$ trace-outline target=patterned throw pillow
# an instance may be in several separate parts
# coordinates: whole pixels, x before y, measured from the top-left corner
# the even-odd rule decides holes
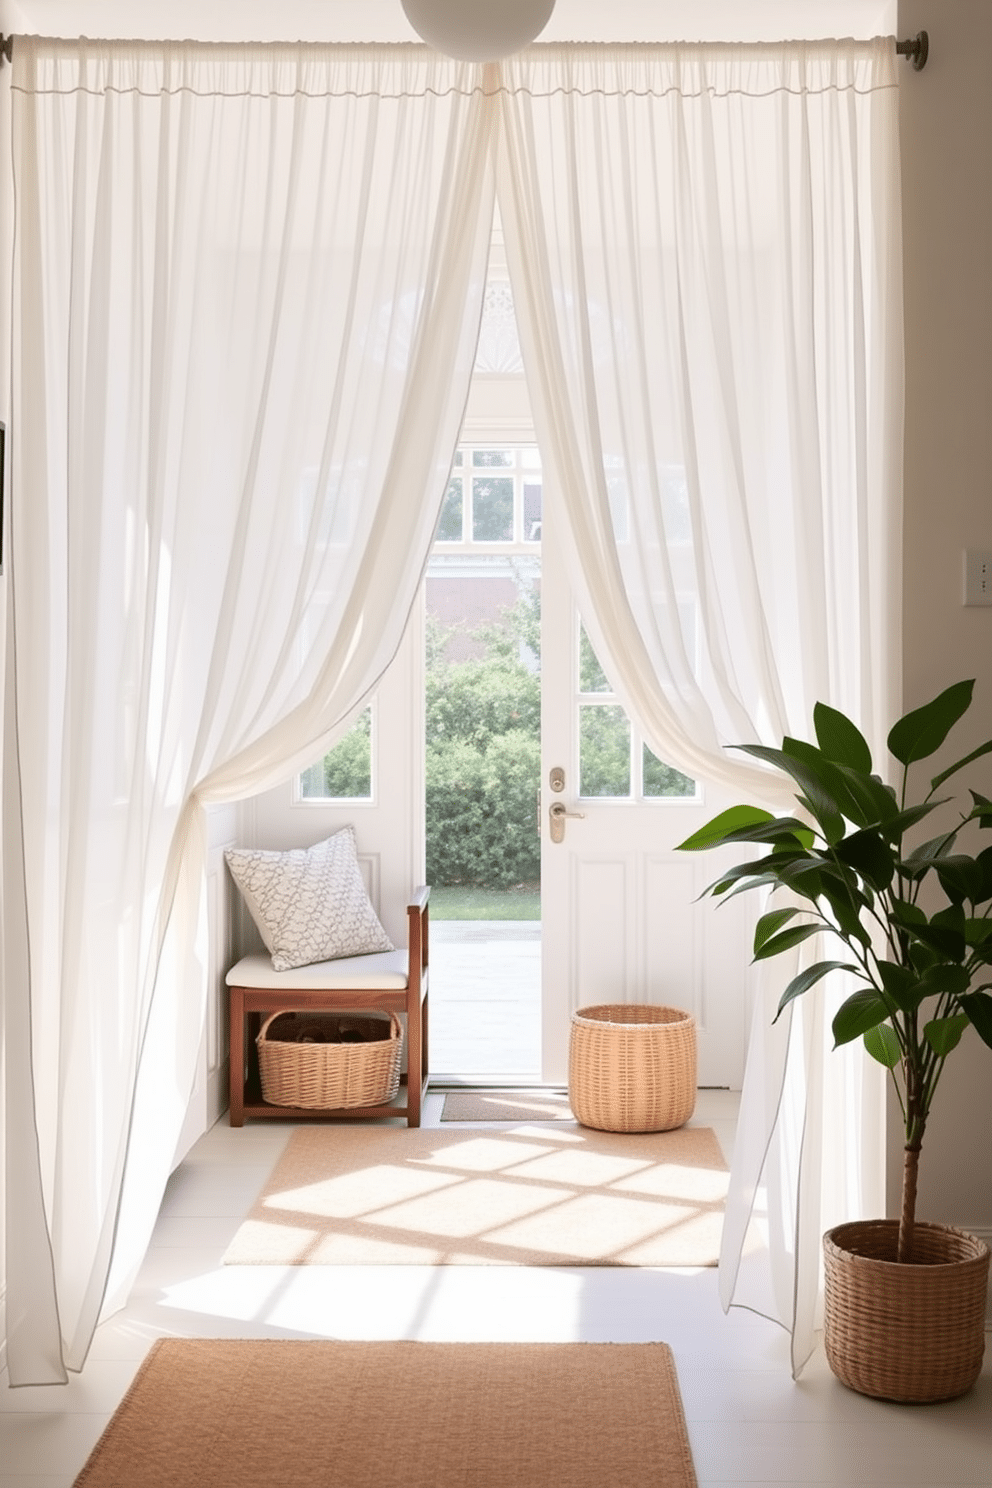
[[[393,945],[385,933],[370,902],[358,864],[354,829],[349,825],[313,847],[282,852],[242,848],[226,850],[225,858],[272,958],[274,970],[282,971],[340,957],[393,950]]]

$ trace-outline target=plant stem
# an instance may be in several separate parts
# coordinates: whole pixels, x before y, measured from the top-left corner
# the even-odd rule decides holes
[[[902,1211],[900,1217],[898,1238],[897,1259],[898,1263],[905,1263],[911,1260],[915,1217],[918,1169],[920,1144],[913,1146],[907,1145],[904,1151],[904,1162],[902,1192]]]

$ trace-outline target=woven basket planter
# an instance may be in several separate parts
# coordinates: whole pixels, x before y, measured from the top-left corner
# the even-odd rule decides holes
[[[403,1029],[395,1013],[385,1018],[345,1013],[276,1012],[263,1023],[257,1041],[263,1101],[274,1105],[333,1110],[385,1104],[395,1097],[399,1088]]]
[[[683,1125],[693,1114],[696,1096],[696,1029],[694,1017],[681,1010],[645,1004],[613,1004],[580,1008],[572,1015],[569,1054],[569,1101],[576,1119],[585,1126],[606,1131],[635,1132],[670,1130]]]
[[[843,1383],[862,1394],[892,1401],[922,1403],[954,1398],[968,1391],[982,1370],[986,1301],[990,1254],[983,1240],[952,1227],[920,1223],[915,1226],[913,1263],[896,1263],[898,1220],[852,1222],[836,1227],[824,1235],[825,1285],[825,1349],[830,1368]]]

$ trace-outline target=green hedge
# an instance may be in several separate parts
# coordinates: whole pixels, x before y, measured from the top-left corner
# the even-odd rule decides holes
[[[540,844],[537,828],[537,795],[540,777],[540,741],[518,728],[492,738],[484,752],[465,740],[446,740],[428,745],[426,757],[427,881],[445,885],[465,884],[504,889],[525,882],[536,882],[540,875]]]
[[[486,626],[474,632],[472,639],[487,646],[486,654],[458,662],[445,662],[443,636],[429,637],[426,695],[426,765],[427,881],[440,885],[476,885],[502,889],[540,879],[540,843],[537,827],[537,796],[540,779],[540,679],[520,658],[520,643],[533,629],[530,605],[509,612],[505,628]]]

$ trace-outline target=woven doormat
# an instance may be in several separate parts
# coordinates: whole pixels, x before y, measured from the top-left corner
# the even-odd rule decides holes
[[[718,1258],[728,1174],[714,1131],[703,1127],[648,1134],[607,1133],[560,1122],[490,1128],[304,1127],[295,1129],[274,1171],[223,1258],[225,1264],[330,1265],[394,1264],[711,1266]]]
[[[449,1092],[445,1097],[441,1118],[441,1122],[450,1122],[575,1120],[567,1097],[563,1094],[521,1092],[502,1090],[483,1091]]]
[[[304,1488],[333,1483],[346,1488],[440,1488],[471,1484],[475,1488],[602,1488],[608,1484],[642,1484],[652,1488],[695,1488],[696,1482],[673,1360],[667,1344],[494,1344],[168,1339],[156,1343],[76,1482],[76,1488]]]

